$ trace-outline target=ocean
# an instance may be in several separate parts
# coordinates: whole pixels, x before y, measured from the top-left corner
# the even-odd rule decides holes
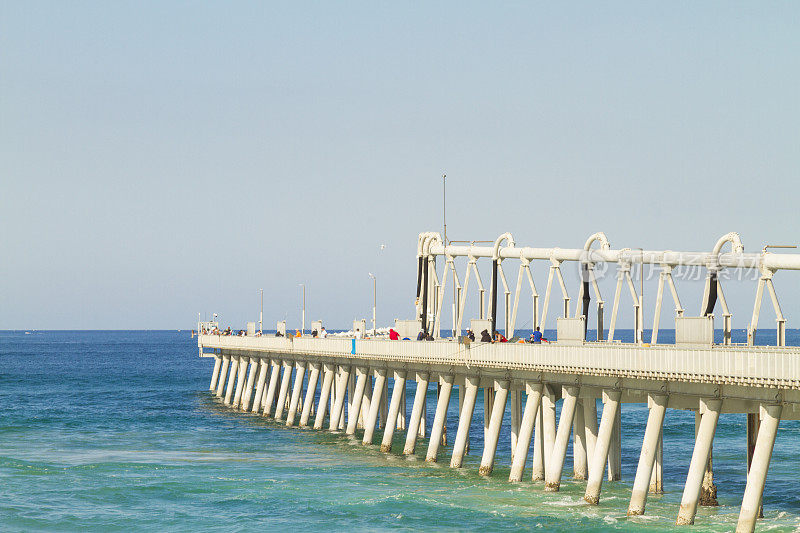
[[[543,483],[507,483],[510,460],[508,428],[503,429],[493,476],[487,479],[477,474],[482,446],[483,405],[479,393],[471,435],[471,451],[460,471],[448,468],[450,445],[440,451],[440,464],[424,463],[425,445],[419,445],[415,457],[381,453],[376,446],[362,447],[360,430],[355,437],[287,427],[255,415],[230,411],[208,392],[213,360],[198,358],[196,341],[185,331],[0,331],[0,528],[4,531],[208,531],[303,530],[588,531],[687,531],[674,525],[693,446],[694,414],[669,409],[664,430],[664,495],[649,497],[644,517],[625,517],[647,415],[645,405],[622,406],[622,482],[604,482],[599,507],[583,503],[584,483],[571,480],[571,451],[566,460],[561,493],[544,493]],[[731,531],[735,526],[746,477],[746,416],[722,414],[714,442],[714,466],[720,507],[699,509],[693,531]],[[786,420],[780,426],[764,497],[765,517],[758,530],[800,531],[800,465],[795,447],[800,440],[800,423]],[[456,430],[458,401],[450,402],[447,431],[451,442]],[[435,410],[435,386],[430,386],[427,418],[430,425]],[[800,331],[787,331],[787,344],[800,344]],[[774,340],[774,331],[759,333],[759,343]],[[396,433],[395,450],[402,450],[403,431]],[[632,339],[632,331],[621,331],[617,337]],[[661,342],[669,341],[671,332],[662,332]],[[740,329],[733,340],[742,341]],[[525,475],[530,480],[530,460]]]

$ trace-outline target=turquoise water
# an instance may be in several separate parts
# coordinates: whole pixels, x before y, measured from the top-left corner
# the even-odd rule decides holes
[[[503,433],[492,478],[477,476],[482,436],[482,405],[478,397],[469,455],[462,470],[448,468],[450,446],[440,453],[440,466],[424,463],[425,444],[418,444],[418,457],[379,453],[377,446],[362,447],[360,433],[355,438],[284,427],[259,416],[229,411],[207,392],[213,360],[198,358],[196,343],[184,332],[103,332],[0,332],[0,528],[5,531],[239,530],[380,530],[391,529],[597,531],[618,530],[687,531],[673,526],[691,453],[694,414],[669,410],[665,426],[665,495],[648,498],[647,516],[629,519],[625,515],[646,417],[645,406],[623,405],[623,482],[604,483],[600,506],[592,507],[581,501],[585,484],[568,480],[572,458],[568,456],[561,493],[544,493],[542,484],[507,482],[510,453],[507,428]],[[745,416],[722,414],[714,445],[714,461],[720,508],[700,508],[693,531],[732,531],[745,481]],[[765,531],[800,531],[800,497],[795,490],[800,474],[795,448],[800,439],[800,423],[782,422],[764,497],[766,518],[758,527]],[[451,402],[447,434],[455,436],[457,401]],[[429,388],[428,423],[433,419],[435,387]],[[795,330],[786,333],[790,344],[798,344],[800,334]],[[395,449],[402,449],[403,433],[396,436]],[[764,332],[763,343],[775,337],[773,332]]]

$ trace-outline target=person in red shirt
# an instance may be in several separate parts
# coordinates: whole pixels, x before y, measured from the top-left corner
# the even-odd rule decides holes
[[[391,328],[390,327],[389,334],[389,339],[392,340],[399,340],[399,335],[396,331]]]

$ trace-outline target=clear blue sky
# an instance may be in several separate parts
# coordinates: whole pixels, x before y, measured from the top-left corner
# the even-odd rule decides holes
[[[800,3],[786,2],[429,3],[183,2],[3,2],[0,12],[0,328],[189,328],[200,313],[218,312],[237,328],[258,316],[258,288],[264,288],[266,326],[286,315],[290,328],[299,324],[300,283],[307,283],[309,319],[321,317],[332,327],[348,326],[353,318],[371,316],[371,270],[379,276],[379,323],[412,315],[417,233],[441,228],[441,173],[448,174],[448,236],[457,239],[492,239],[507,230],[523,245],[579,247],[591,232],[605,231],[615,247],[709,250],[720,234],[739,230],[749,252],[768,244],[800,242],[798,199],[800,160]],[[791,328],[800,325],[800,273],[781,273],[775,278]],[[752,310],[753,282],[734,298],[734,327],[745,327]],[[684,306],[696,313],[700,296],[686,291]],[[766,308],[761,327],[774,327],[772,311]],[[546,268],[537,266],[537,280],[543,292]]]

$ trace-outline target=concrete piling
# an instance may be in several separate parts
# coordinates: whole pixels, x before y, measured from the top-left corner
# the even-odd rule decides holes
[[[577,397],[579,389],[576,387],[564,387],[564,398],[557,432],[551,457],[551,466],[547,467],[546,478],[545,491],[555,492],[559,490],[569,438],[574,419],[577,402]]]
[[[259,359],[259,367],[260,365],[255,394],[251,411],[256,414],[259,411],[264,395],[265,384],[269,369],[269,359]]]
[[[295,364],[295,377],[289,407],[287,414],[286,425],[290,426],[294,425],[295,420],[302,392],[305,377],[306,363],[298,360]]]
[[[292,371],[292,362],[288,360],[284,360],[282,363],[282,368],[283,370],[274,419],[279,422],[282,418],[283,412],[286,408],[286,401],[290,384]]]
[[[258,359],[254,358],[250,358],[250,362],[247,379],[240,406],[242,411],[248,411],[254,388],[256,375],[256,370],[258,366]]]
[[[346,430],[346,435],[353,435],[356,430],[360,413],[362,409],[364,392],[366,387],[369,376],[368,372],[369,368],[356,367],[356,381],[351,402],[350,403],[350,409],[348,413],[348,422]]]
[[[460,410],[458,427],[452,453],[450,466],[453,468],[460,468],[463,463],[463,459],[467,446],[469,434],[469,430],[473,417],[480,379],[478,377],[468,376],[465,378],[463,403]]]
[[[407,431],[406,440],[403,455],[409,455],[414,453],[417,439],[421,423],[421,419],[425,416],[425,407],[427,392],[429,381],[429,374],[426,372],[421,372],[417,374],[417,386],[409,424]]]
[[[321,363],[311,363],[305,398],[302,409],[299,425],[301,427],[306,427],[308,424],[312,409],[321,367]]]
[[[426,461],[431,462],[436,462],[439,447],[441,443],[446,421],[446,415],[450,400],[454,379],[454,375],[442,375],[440,379],[439,397],[438,397],[435,415],[431,431],[428,448],[426,456]]]
[[[234,390],[234,386],[237,378],[239,361],[240,357],[238,356],[232,356],[229,371],[228,381],[225,394],[224,403],[226,405],[231,405]]]
[[[277,390],[280,377],[280,372],[281,364],[280,360],[274,359],[270,363],[270,371],[269,384],[266,390],[266,394],[263,403],[263,416],[270,416]]]
[[[506,408],[506,404],[509,391],[510,382],[507,380],[495,383],[496,391],[494,395],[489,427],[479,470],[479,475],[488,475],[492,473],[497,445],[504,415]]]
[[[394,372],[394,381],[388,414],[388,421],[399,420],[401,404],[405,401],[406,370]],[[392,448],[393,433],[400,423],[387,423],[384,428],[384,432],[380,449],[383,452],[390,452]]]
[[[323,377],[314,425],[313,429],[323,429],[325,416],[328,409],[329,399],[331,395],[331,391],[335,377],[335,366],[326,362],[323,366]]]
[[[340,366],[339,371],[340,371],[339,382],[336,388],[336,395],[330,417],[330,425],[329,429],[332,431],[338,431],[341,423],[341,419],[344,413],[344,409],[346,386],[349,380],[351,371],[351,367],[349,366]]]
[[[384,393],[386,389],[387,373],[386,369],[381,368],[376,370],[376,376],[368,412],[366,418],[362,444],[367,445],[372,444],[373,438],[381,408],[384,403]]]
[[[737,533],[752,533],[755,528],[755,524],[758,517],[761,501],[779,424],[782,408],[780,404],[766,405],[761,406],[762,419],[760,423],[750,466],[736,530]]]
[[[682,498],[676,525],[693,525],[700,496],[702,484],[720,412],[721,401],[717,399],[701,400],[701,418]]]
[[[593,505],[598,504],[609,451],[611,443],[613,427],[618,413],[618,407],[622,392],[618,390],[608,390],[603,392],[606,399],[603,410],[597,440],[589,469],[589,477],[585,493],[584,500]]]
[[[638,465],[627,515],[631,516],[644,514],[645,506],[654,467],[661,437],[667,402],[667,397],[663,395],[649,395],[650,408]]]
[[[226,378],[230,364],[231,356],[226,354],[227,355],[223,355],[223,361],[218,380],[216,392],[216,397],[221,398],[223,394]]]
[[[583,402],[579,397],[575,410],[573,425],[573,480],[585,481],[588,476],[588,458],[586,445],[585,428]]]
[[[211,379],[209,390],[211,391],[215,391],[217,385],[223,358],[224,357],[218,354],[214,356],[215,361]]]
[[[527,383],[526,388],[527,398],[521,422],[515,451],[512,460],[511,470],[509,476],[509,481],[514,482],[521,481],[527,459],[536,416],[539,411],[542,393],[542,383]]]

